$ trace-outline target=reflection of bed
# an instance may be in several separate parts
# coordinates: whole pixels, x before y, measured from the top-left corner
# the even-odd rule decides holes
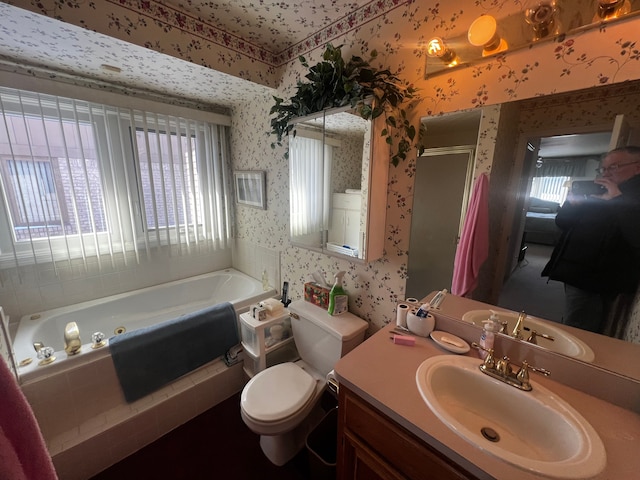
[[[561,230],[555,225],[555,218],[559,207],[558,203],[539,199],[531,196],[530,205],[526,215],[524,233],[525,231],[525,241],[528,243],[536,243],[550,245],[555,245],[560,236]]]

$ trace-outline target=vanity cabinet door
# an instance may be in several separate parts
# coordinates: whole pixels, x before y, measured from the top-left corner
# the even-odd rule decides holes
[[[341,384],[339,392],[338,454],[337,465],[338,480],[368,479],[459,480],[475,480],[476,478],[380,412]]]

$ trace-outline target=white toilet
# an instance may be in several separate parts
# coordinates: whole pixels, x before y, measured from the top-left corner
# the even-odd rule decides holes
[[[281,466],[293,458],[303,446],[308,433],[325,415],[318,404],[326,385],[326,377],[339,359],[363,341],[368,323],[349,312],[337,316],[329,316],[326,310],[300,299],[289,305],[293,337],[301,359],[294,363],[288,362],[272,366],[255,375],[244,387],[241,397],[241,416],[248,427],[260,436],[260,445],[267,458],[276,465]]]

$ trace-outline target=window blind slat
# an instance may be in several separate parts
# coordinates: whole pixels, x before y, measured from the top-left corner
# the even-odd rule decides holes
[[[128,265],[128,258],[126,254],[125,239],[125,231],[122,227],[124,223],[123,208],[119,195],[112,196],[112,202],[115,212],[120,244],[118,252],[122,254],[124,265]],[[111,189],[114,193],[118,191],[118,173],[114,147],[110,142],[106,142],[107,154],[111,177]],[[106,106],[102,106],[102,110],[104,121],[105,136],[108,138],[113,138],[112,129],[109,120]],[[112,241],[112,249],[115,249]]]

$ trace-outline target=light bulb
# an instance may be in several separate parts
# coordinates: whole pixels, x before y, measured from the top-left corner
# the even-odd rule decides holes
[[[533,30],[533,41],[538,40],[552,34],[554,35],[560,33],[560,25],[557,18],[557,6],[555,0],[536,0],[528,3],[525,8],[525,21],[530,24]]]
[[[608,20],[609,19],[618,18],[630,12],[631,8],[629,0],[597,0],[597,6],[596,13],[594,17],[594,21]]]
[[[442,38],[438,37],[432,37],[427,44],[427,56],[434,58],[439,58],[442,62],[447,64],[450,66],[457,64],[457,57],[456,53],[452,49],[448,48]]]
[[[475,20],[468,29],[468,40],[471,45],[479,47],[483,47],[483,56],[490,55],[507,49],[508,45],[506,41],[499,36],[497,32],[497,21],[492,15],[482,15]]]

